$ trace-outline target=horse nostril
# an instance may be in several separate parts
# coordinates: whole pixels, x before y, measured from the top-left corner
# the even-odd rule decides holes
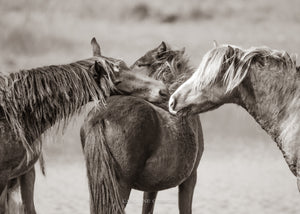
[[[169,94],[168,90],[164,89],[160,89],[162,90],[159,90],[159,95],[164,98],[166,98],[170,95]]]
[[[170,106],[172,110],[174,110],[176,106],[176,100],[172,98],[171,99],[169,105]]]

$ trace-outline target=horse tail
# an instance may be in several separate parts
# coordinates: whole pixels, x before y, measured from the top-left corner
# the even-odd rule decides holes
[[[97,118],[97,120],[87,122],[89,123],[86,133],[82,127],[81,134],[81,138],[85,156],[86,162],[88,181],[89,185],[90,199],[90,204],[91,214],[115,214],[117,213],[124,214],[124,205],[122,202],[119,192],[119,186],[115,169],[116,167],[116,163],[110,151],[105,138],[104,131],[105,127],[104,122],[102,119]]]

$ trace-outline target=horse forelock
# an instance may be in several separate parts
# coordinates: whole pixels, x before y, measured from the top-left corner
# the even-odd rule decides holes
[[[81,111],[81,107],[92,99],[96,106],[104,106],[106,96],[103,87],[112,87],[111,79],[114,74],[112,66],[107,60],[100,60],[100,62],[109,74],[106,78],[106,83],[100,88],[94,79],[93,75],[90,71],[95,59],[88,59],[65,65],[56,65],[24,70],[1,77],[5,80],[0,83],[0,105],[4,112],[8,122],[17,137],[23,144],[27,152],[27,160],[31,159],[31,155],[37,145],[34,141],[42,134],[44,128],[54,125],[57,121],[64,129],[68,123],[71,116]]]
[[[213,84],[217,78],[220,70],[221,69],[224,62],[224,58],[227,52],[226,48],[222,47],[218,48],[215,48],[206,53],[203,57],[201,62],[199,66],[195,72],[192,77],[194,80],[194,88],[197,89]]]
[[[200,90],[205,87],[209,86],[213,84],[218,80],[221,80],[226,87],[226,92],[230,92],[240,84],[244,79],[247,75],[252,65],[256,63],[260,60],[264,61],[263,67],[272,66],[284,66],[289,70],[295,70],[295,62],[290,56],[287,52],[274,50],[267,47],[254,47],[244,50],[235,46],[223,45],[220,47],[214,48],[205,54],[199,66],[193,76],[194,82],[193,80],[195,90]]]

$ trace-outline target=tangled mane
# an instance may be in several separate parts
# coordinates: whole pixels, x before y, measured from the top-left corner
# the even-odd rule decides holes
[[[170,93],[172,93],[184,82],[192,75],[193,68],[189,65],[189,61],[188,58],[184,55],[183,51],[175,51],[168,49],[160,54],[160,57],[149,66],[153,68],[152,70],[154,71],[150,76],[155,78],[156,79],[161,80],[166,84],[168,88]]]
[[[227,45],[223,45],[213,49],[205,54],[198,68],[194,74],[195,82],[194,88],[197,90],[211,85],[222,78],[224,85],[226,85],[226,92],[230,92],[242,82],[247,75],[250,68],[254,63],[259,62],[261,66],[273,66],[266,60],[273,60],[276,62],[276,66],[283,66],[290,70],[295,69],[296,65],[294,60],[290,56],[287,52],[281,51],[273,50],[267,47],[254,47],[244,50],[240,48],[232,46]]]
[[[113,63],[104,58],[97,57],[64,65],[53,65],[27,70],[23,70],[5,76],[1,75],[0,94],[0,105],[2,109],[2,113],[11,127],[17,137],[23,144],[26,150],[28,162],[31,158],[32,153],[36,151],[41,134],[57,122],[65,127],[72,115],[80,112],[82,106],[91,100],[95,101],[95,105],[104,106],[108,91],[115,89],[112,82],[114,76]],[[108,75],[100,80],[101,86],[94,79],[93,75],[90,71],[93,67],[95,60],[99,61]]]

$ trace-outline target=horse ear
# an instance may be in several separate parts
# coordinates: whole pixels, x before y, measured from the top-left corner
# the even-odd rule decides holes
[[[91,43],[93,51],[93,56],[101,56],[101,51],[100,46],[96,40],[94,36],[91,41]]]
[[[166,51],[167,49],[167,45],[163,40],[160,45],[158,47],[158,53],[161,53]]]
[[[214,49],[215,47],[216,49],[219,45],[216,40],[213,40]]]
[[[235,56],[235,51],[233,47],[229,45],[228,46],[225,53],[223,57],[224,66],[229,66],[235,59],[234,54]]]
[[[184,55],[185,51],[185,47],[183,47],[183,48],[179,50],[179,52],[181,56]]]
[[[228,44],[228,48],[226,54],[227,59],[232,57],[233,56],[235,52],[233,47],[229,45]]]
[[[291,57],[292,60],[295,65],[296,65],[296,61],[298,57],[298,55],[296,54],[292,54]]]
[[[94,66],[94,75],[98,77],[99,78],[103,77],[103,76],[107,75],[107,74],[105,70],[101,64],[99,62],[95,61]]]

